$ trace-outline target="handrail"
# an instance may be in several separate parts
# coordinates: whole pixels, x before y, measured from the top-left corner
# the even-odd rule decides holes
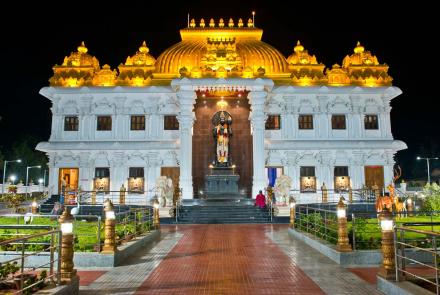
[[[11,244],[21,245],[21,249],[15,253],[19,253],[19,257],[13,258],[1,263],[13,263],[15,264],[19,262],[19,269],[18,273],[10,273],[11,277],[10,279],[15,278],[13,279],[19,278],[20,286],[19,290],[14,294],[23,294],[23,291],[30,289],[42,283],[47,279],[49,279],[58,285],[61,283],[61,278],[60,274],[61,268],[61,257],[60,253],[61,249],[61,230],[57,229],[53,229],[48,231],[24,236],[6,240],[0,242],[0,246]],[[26,253],[25,248],[28,240],[43,236],[50,236],[50,242],[45,244],[51,245],[49,247],[44,249]],[[26,267],[30,270],[25,270],[25,258],[44,252],[49,252],[49,262],[36,266]],[[25,286],[25,280],[24,275],[30,271],[34,271],[42,268],[49,268],[49,274],[45,278],[41,278],[33,283]],[[25,228],[32,229],[36,226],[28,226],[20,226],[16,228]],[[50,226],[38,226],[38,228],[49,227],[50,229]],[[56,272],[54,265],[55,261],[57,263]],[[55,252],[57,252],[57,258],[55,258]],[[55,245],[55,238],[57,238],[57,242]],[[5,228],[3,224],[0,228]],[[11,226],[7,227],[11,229]]]

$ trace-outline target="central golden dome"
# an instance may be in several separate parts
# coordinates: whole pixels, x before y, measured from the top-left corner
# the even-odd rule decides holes
[[[287,62],[285,58],[278,50],[261,40],[263,30],[253,27],[240,26],[204,27],[205,22],[202,18],[200,27],[196,27],[191,20],[191,27],[180,30],[182,41],[165,50],[157,59],[155,77],[163,76],[169,78],[174,77],[187,76],[196,78],[204,76],[225,77],[234,76],[252,78],[257,76],[278,77],[289,75]],[[223,23],[221,18],[219,24]],[[242,23],[240,19],[238,24]]]

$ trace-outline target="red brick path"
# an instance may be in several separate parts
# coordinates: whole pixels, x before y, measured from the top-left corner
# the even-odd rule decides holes
[[[179,226],[179,232],[184,234],[180,241],[139,288],[136,294],[272,294],[324,294],[322,290],[297,266],[293,264],[277,245],[265,236],[265,229],[270,231],[271,225],[211,225],[205,226],[189,225],[187,226]]]
[[[77,271],[78,275],[80,278],[80,286],[88,286],[105,273],[107,272],[105,271]]]

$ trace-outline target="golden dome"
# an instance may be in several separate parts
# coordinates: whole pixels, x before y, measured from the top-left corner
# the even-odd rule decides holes
[[[309,85],[325,84],[326,80],[324,72],[325,65],[318,63],[315,55],[311,55],[304,48],[298,39],[297,44],[294,48],[294,52],[287,59],[288,67],[291,72],[292,83],[305,86]]]
[[[182,41],[165,50],[157,59],[155,77],[163,77],[171,78],[180,76],[179,71],[182,67],[188,70],[184,72],[192,77],[199,76],[225,76],[225,72],[217,73],[220,68],[226,69],[226,76],[243,76],[243,69],[250,68],[254,76],[261,76],[261,72],[260,68],[264,69],[266,77],[289,76],[287,64],[285,57],[277,50],[268,44],[261,41],[262,30],[257,28],[235,27],[222,27],[209,27],[187,28],[180,30]],[[228,23],[233,23],[230,19]],[[192,74],[195,69],[196,74]],[[211,19],[210,23],[215,22]]]
[[[147,85],[151,82],[151,75],[155,68],[154,66],[156,61],[154,57],[149,53],[149,49],[146,45],[146,43],[144,40],[142,44],[139,48],[135,55],[127,57],[126,63],[123,66],[122,63],[119,67],[118,85],[142,86]]]

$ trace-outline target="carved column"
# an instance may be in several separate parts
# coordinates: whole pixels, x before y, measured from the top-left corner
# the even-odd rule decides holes
[[[182,199],[193,199],[192,166],[192,130],[194,118],[193,107],[195,101],[196,95],[191,85],[183,85],[177,94],[180,104],[180,111],[178,116],[180,133],[180,185],[182,189]]]
[[[265,169],[264,136],[265,124],[266,116],[264,112],[264,105],[267,94],[265,91],[251,91],[248,96],[250,102],[251,108],[250,119],[253,132],[253,178],[252,197],[255,198],[259,190],[263,190],[266,184],[266,181],[264,173]]]
[[[79,186],[81,186],[82,190],[84,190],[88,191],[92,189],[92,185],[93,175],[91,175],[90,163],[90,159],[91,153],[89,152],[80,152],[79,155]]]

